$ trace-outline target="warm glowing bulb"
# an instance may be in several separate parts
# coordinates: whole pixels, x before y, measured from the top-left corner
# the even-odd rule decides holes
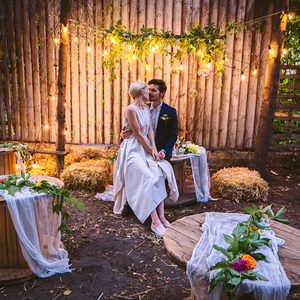
[[[134,60],[136,60],[136,57],[133,53],[132,58]]]
[[[66,136],[68,132],[67,129],[65,129],[64,133]]]
[[[256,75],[257,73],[257,68],[255,68],[253,72],[253,75]]]
[[[180,65],[179,68],[181,71],[184,69],[183,65]]]
[[[68,28],[67,27],[63,27],[63,32],[66,33],[68,32]]]
[[[103,52],[103,56],[106,56],[108,54],[107,50],[104,50]]]
[[[58,38],[54,38],[54,43],[57,45],[59,43],[59,39]]]
[[[129,45],[128,48],[130,50],[134,49],[133,48],[132,45]]]
[[[55,96],[51,96],[51,98],[54,102],[55,99]]]
[[[17,163],[16,165],[16,169],[19,169],[19,167]]]
[[[241,79],[243,82],[246,78],[243,72],[242,72],[241,77]]]
[[[76,37],[72,40],[76,43],[78,42],[78,37]]]
[[[211,63],[210,61],[207,65],[208,68],[211,68]]]
[[[49,125],[45,124],[47,125],[44,125],[45,130],[48,130],[49,129]]]
[[[36,163],[35,162],[32,166],[32,168],[36,169],[40,168],[40,165]]]
[[[283,55],[286,55],[287,54],[289,50],[285,48],[283,50]]]
[[[89,52],[91,52],[91,47],[89,45],[87,48],[88,53]]]
[[[272,55],[274,54],[274,52],[272,48],[271,47],[270,45],[269,47],[269,54]]]
[[[155,53],[156,49],[155,51],[155,48],[153,48],[151,49],[152,53]]]
[[[156,49],[154,50],[158,50],[159,48],[160,47],[156,44],[154,48]]]
[[[113,37],[110,39],[113,44],[115,41],[115,39]]]
[[[64,106],[67,107],[67,103],[65,101]]]
[[[289,20],[292,20],[294,18],[294,14],[293,13],[289,13],[288,16]]]
[[[196,53],[200,56],[202,53],[202,51],[200,50]]]
[[[148,72],[151,68],[149,65],[146,65],[146,69]]]

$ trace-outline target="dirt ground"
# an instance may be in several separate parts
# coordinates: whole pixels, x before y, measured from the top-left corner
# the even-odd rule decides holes
[[[112,203],[105,203],[94,198],[95,194],[89,194],[78,192],[72,194],[85,202],[85,208],[84,212],[74,211],[71,226],[73,236],[71,242],[64,240],[65,244],[73,245],[70,254],[70,261],[73,269],[72,273],[65,274],[45,279],[33,279],[24,283],[8,287],[0,287],[0,299],[41,299],[45,300],[66,299],[174,299],[183,299],[189,296],[190,292],[189,283],[184,270],[175,264],[165,251],[163,241],[150,232],[149,224],[141,225],[131,212],[120,218],[112,214]],[[290,220],[292,226],[300,229],[300,171],[292,164],[291,168],[285,164],[275,167],[269,167],[265,179],[269,182],[270,189],[267,204],[273,204],[274,211],[284,205],[287,207],[286,217]],[[249,206],[248,202],[237,203],[223,200],[218,200],[203,204],[196,203],[185,207],[168,209],[167,214],[170,221],[174,221],[184,216],[209,211],[232,212],[241,212],[243,208]],[[288,299],[300,299],[300,293],[294,293]],[[211,174],[216,170],[211,166]],[[71,294],[66,297],[63,292]]]

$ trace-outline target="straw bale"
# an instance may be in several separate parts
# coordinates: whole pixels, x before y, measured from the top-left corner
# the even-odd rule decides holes
[[[266,181],[261,178],[260,174],[256,171],[243,167],[234,167],[230,168],[224,168],[220,170],[213,175],[211,179],[211,194],[215,197],[229,200],[233,200],[237,202],[241,200],[248,201],[261,201],[265,202],[267,200],[268,192],[269,187]]]
[[[28,164],[27,168],[28,168],[30,174],[33,175],[43,175],[50,176],[54,177],[56,173],[56,160],[55,155],[43,154],[34,154],[33,156],[32,154],[32,158]],[[34,168],[34,164],[39,164],[38,168]]]
[[[62,172],[61,177],[65,184],[68,189],[77,190],[81,190],[97,192],[104,192],[105,188],[109,182],[112,170],[111,164],[105,159],[100,159],[96,160],[95,159],[87,161],[76,163],[69,166]]]

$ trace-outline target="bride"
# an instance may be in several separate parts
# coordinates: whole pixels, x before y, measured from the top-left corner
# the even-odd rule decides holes
[[[126,108],[125,115],[125,127],[132,130],[133,134],[121,143],[117,159],[115,163],[114,178],[114,188],[113,195],[115,203],[113,209],[115,214],[121,214],[125,204],[127,202],[139,220],[143,223],[150,215],[152,221],[151,226],[151,230],[161,238],[170,224],[166,219],[164,212],[164,200],[167,196],[166,184],[165,181],[167,180],[170,192],[169,196],[173,201],[177,201],[179,195],[172,167],[167,160],[160,160],[155,144],[154,134],[151,126],[150,107],[145,103],[149,101],[149,96],[146,84],[139,82],[135,82],[130,85],[129,94],[135,101]]]

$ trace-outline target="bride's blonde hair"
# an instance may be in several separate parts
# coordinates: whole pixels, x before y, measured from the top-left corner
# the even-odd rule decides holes
[[[131,83],[130,87],[129,88],[129,92],[128,92],[131,97],[134,98],[135,98],[140,95],[141,88],[142,89],[146,87],[147,87],[145,83],[138,81],[136,82]]]

